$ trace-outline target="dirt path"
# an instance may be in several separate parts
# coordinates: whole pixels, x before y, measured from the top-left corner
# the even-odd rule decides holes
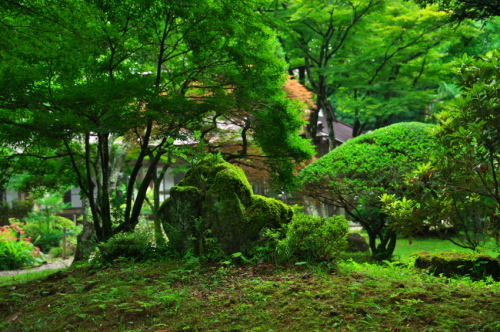
[[[9,276],[13,276],[26,273],[36,272],[49,269],[58,269],[65,268],[70,266],[73,260],[73,258],[69,258],[69,259],[58,261],[52,263],[46,264],[41,265],[36,267],[25,269],[6,271],[0,271],[0,277]]]

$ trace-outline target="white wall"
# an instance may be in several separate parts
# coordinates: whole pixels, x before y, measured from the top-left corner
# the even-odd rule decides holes
[[[78,188],[72,188],[71,191],[71,208],[79,208],[83,207],[83,203],[81,198],[80,197],[80,189]]]
[[[160,187],[160,201],[162,202],[169,198],[169,196],[170,188],[174,186],[174,176],[169,173],[173,170],[170,167],[165,174],[162,183]],[[160,173],[161,167],[157,168],[158,173]]]
[[[17,192],[8,190],[6,192],[6,202],[12,202],[14,199],[18,199],[19,197]]]

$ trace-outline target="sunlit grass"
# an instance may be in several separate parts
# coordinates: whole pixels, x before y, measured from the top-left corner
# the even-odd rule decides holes
[[[444,240],[432,238],[414,238],[411,244],[408,239],[398,239],[397,245],[394,254],[394,259],[398,260],[405,261],[409,259],[412,253],[421,252],[426,252],[431,254],[444,252],[457,251],[461,251],[471,253],[472,250],[460,247],[447,240]],[[492,250],[493,246],[491,245],[480,252],[496,257],[498,256],[498,252]]]
[[[396,260],[404,262],[411,261],[411,254],[413,253],[426,252],[430,254],[454,251],[459,251],[471,253],[472,250],[460,247],[454,244],[450,241],[437,238],[423,238],[415,237],[411,242],[406,238],[399,238],[397,241],[396,248],[393,254],[393,260]],[[495,246],[493,239],[491,242],[486,245],[486,248],[482,248],[481,252],[489,255],[493,257],[498,257],[500,253],[494,250]],[[362,230],[358,232],[368,240],[368,237],[365,231]]]

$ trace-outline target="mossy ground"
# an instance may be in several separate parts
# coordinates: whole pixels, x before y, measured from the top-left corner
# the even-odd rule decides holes
[[[22,283],[15,279],[3,279],[0,288],[0,331],[330,331],[500,331],[500,283],[489,281],[472,282],[466,279],[457,280],[433,277],[412,268],[343,262],[335,270],[322,266],[278,266],[270,264],[239,266],[205,265],[192,261],[131,263],[105,268],[93,268],[85,267],[59,271],[43,278]]]

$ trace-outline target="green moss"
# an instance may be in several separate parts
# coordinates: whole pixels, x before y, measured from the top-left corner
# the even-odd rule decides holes
[[[183,254],[190,250],[195,251],[198,247],[195,240],[196,234],[195,224],[201,213],[201,208],[202,196],[198,188],[190,186],[183,187],[179,186],[171,187],[170,196],[161,206],[158,212],[160,218],[166,234],[169,239],[169,245],[178,252]]]
[[[496,259],[488,255],[482,254],[474,254],[462,252],[443,252],[445,253],[429,254],[420,254],[415,261],[415,267],[427,270],[435,275],[443,275],[447,277],[460,276],[468,275],[474,279],[480,279],[486,276],[492,276],[495,280],[500,280],[500,262]]]
[[[252,189],[244,173],[240,168],[229,163],[220,158],[213,156],[209,156],[202,160],[187,172],[185,177],[179,184],[179,186],[193,186],[198,188],[201,190],[208,190],[212,185],[217,184],[217,176],[222,172],[228,172],[232,173],[227,177],[240,181],[248,193],[252,194]]]
[[[267,226],[269,227],[279,227],[280,224],[290,222],[293,216],[292,208],[278,200],[258,195],[252,195],[252,203],[247,210],[247,221],[251,223],[261,224],[271,220],[272,225]]]
[[[235,193],[245,206],[250,204],[253,192],[251,187],[245,175],[241,169],[228,163],[226,168],[222,169],[216,174],[213,186],[212,186],[211,190],[223,193],[223,192],[232,191]]]

